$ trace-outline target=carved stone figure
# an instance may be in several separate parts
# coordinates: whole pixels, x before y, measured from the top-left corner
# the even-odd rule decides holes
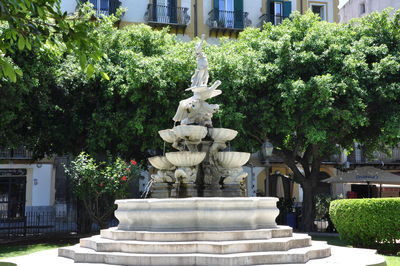
[[[205,126],[212,126],[212,122],[211,119],[213,114],[219,110],[219,105],[215,104],[210,104],[202,100],[197,99],[194,97],[190,97],[190,98],[180,101],[177,111],[173,119],[175,122],[180,121],[182,125],[195,124]]]
[[[176,170],[174,175],[177,182],[189,183],[193,183],[196,181],[197,173],[197,167],[181,167]]]
[[[191,83],[191,87],[194,87],[207,86],[209,76],[208,71],[208,61],[206,57],[202,51],[202,49],[204,38],[205,35],[203,33],[201,41],[197,44],[195,49],[197,60],[197,69],[196,69],[194,74],[191,79],[192,85]]]
[[[162,183],[173,183],[175,182],[174,171],[166,170],[159,170],[158,169],[157,174],[152,174],[151,177],[153,180],[153,182]]]
[[[222,172],[223,182],[225,184],[238,184],[244,181],[248,174],[247,173],[243,171],[242,167],[237,167],[239,168],[232,168],[228,169],[224,168]]]

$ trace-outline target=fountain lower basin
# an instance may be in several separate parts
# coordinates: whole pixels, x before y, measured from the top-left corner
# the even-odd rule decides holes
[[[118,230],[141,231],[211,231],[248,230],[274,228],[277,227],[275,220],[280,212],[276,206],[278,199],[269,197],[227,198],[220,198],[216,197],[208,198],[205,197],[201,198],[138,199],[116,200],[118,207],[114,214],[119,221]]]
[[[158,169],[163,170],[170,170],[176,167],[167,160],[166,156],[155,156],[148,158],[148,159],[152,166]]]

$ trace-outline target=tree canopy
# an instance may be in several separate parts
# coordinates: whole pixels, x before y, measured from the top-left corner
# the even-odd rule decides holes
[[[4,77],[16,83],[17,75],[22,76],[21,69],[14,59],[17,51],[29,50],[46,47],[54,49],[60,54],[64,52],[68,52],[73,53],[79,57],[82,69],[83,67],[89,76],[95,71],[92,64],[88,63],[88,58],[98,61],[104,54],[99,47],[97,29],[101,22],[94,15],[91,4],[80,5],[80,8],[72,15],[62,12],[60,6],[60,0],[2,0],[0,3],[0,24],[1,28],[0,41],[0,78]],[[107,75],[104,72],[102,75],[107,79]],[[109,20],[103,16],[103,20]]]
[[[210,82],[220,79],[223,93],[212,101],[221,104],[221,111],[214,116],[214,126],[238,129],[240,133],[233,143],[234,147],[245,151],[256,149],[268,138],[274,145],[276,151],[293,171],[295,181],[301,184],[304,190],[303,229],[311,229],[314,210],[312,203],[322,160],[342,148],[348,148],[356,141],[367,145],[371,150],[398,143],[400,138],[400,12],[391,16],[387,12],[373,14],[348,24],[334,24],[320,21],[319,17],[311,13],[304,15],[295,14],[277,27],[267,23],[263,29],[250,28],[241,33],[237,41],[222,40],[220,45],[205,47],[210,67]],[[180,100],[190,95],[184,91],[188,86],[195,67],[194,42],[179,42],[165,30],[156,31],[145,25],[128,26],[118,31],[105,21],[103,27],[90,29],[96,32],[100,50],[108,56],[93,62],[93,67],[101,70],[89,77],[81,71],[82,57],[72,52],[60,57],[54,49],[46,48],[16,51],[11,57],[27,75],[17,78],[18,82],[14,84],[3,80],[0,101],[2,135],[0,146],[24,144],[39,156],[52,153],[78,153],[83,150],[91,154],[111,155],[141,159],[163,149],[163,144],[156,131],[173,127],[172,118]],[[109,73],[110,81],[102,79],[101,72]]]

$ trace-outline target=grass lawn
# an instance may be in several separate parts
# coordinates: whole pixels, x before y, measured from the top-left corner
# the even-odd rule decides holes
[[[328,244],[337,246],[352,247],[344,241],[339,238],[340,237],[332,236],[333,237],[329,236],[313,236],[312,239],[315,240],[322,241],[326,241]],[[382,255],[385,257],[387,264],[387,266],[399,266],[400,264],[400,256],[390,256]]]
[[[79,242],[79,238],[70,238],[72,239],[54,240],[38,240],[39,243],[26,244],[6,244],[0,245],[0,259],[11,257],[20,256],[44,250],[56,248],[75,244]],[[326,241],[328,244],[338,246],[351,247],[347,243],[335,236],[313,236],[312,239],[320,241]],[[387,262],[387,266],[400,266],[400,256],[384,256]],[[14,264],[0,262],[0,266],[11,266],[16,264]]]
[[[38,240],[26,241],[22,243],[14,243],[4,244],[0,245],[0,259],[24,255],[44,250],[56,248],[75,244],[79,242],[79,239],[75,238],[65,239],[46,239]],[[6,266],[7,264],[0,262],[0,266]]]

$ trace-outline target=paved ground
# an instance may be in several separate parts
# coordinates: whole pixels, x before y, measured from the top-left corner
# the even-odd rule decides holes
[[[385,266],[386,264],[383,257],[379,255],[375,255],[375,251],[366,249],[347,248],[343,247],[332,246],[332,256],[324,259],[312,260],[305,264],[279,264],[279,266],[297,266],[301,265],[312,266]],[[14,263],[19,266],[70,266],[74,265],[79,266],[104,266],[108,264],[99,264],[75,263],[71,260],[57,256],[57,249],[50,249],[52,250],[41,251],[27,255],[0,260],[0,266],[1,266],[1,262],[7,262]],[[263,266],[269,266],[268,264]]]

